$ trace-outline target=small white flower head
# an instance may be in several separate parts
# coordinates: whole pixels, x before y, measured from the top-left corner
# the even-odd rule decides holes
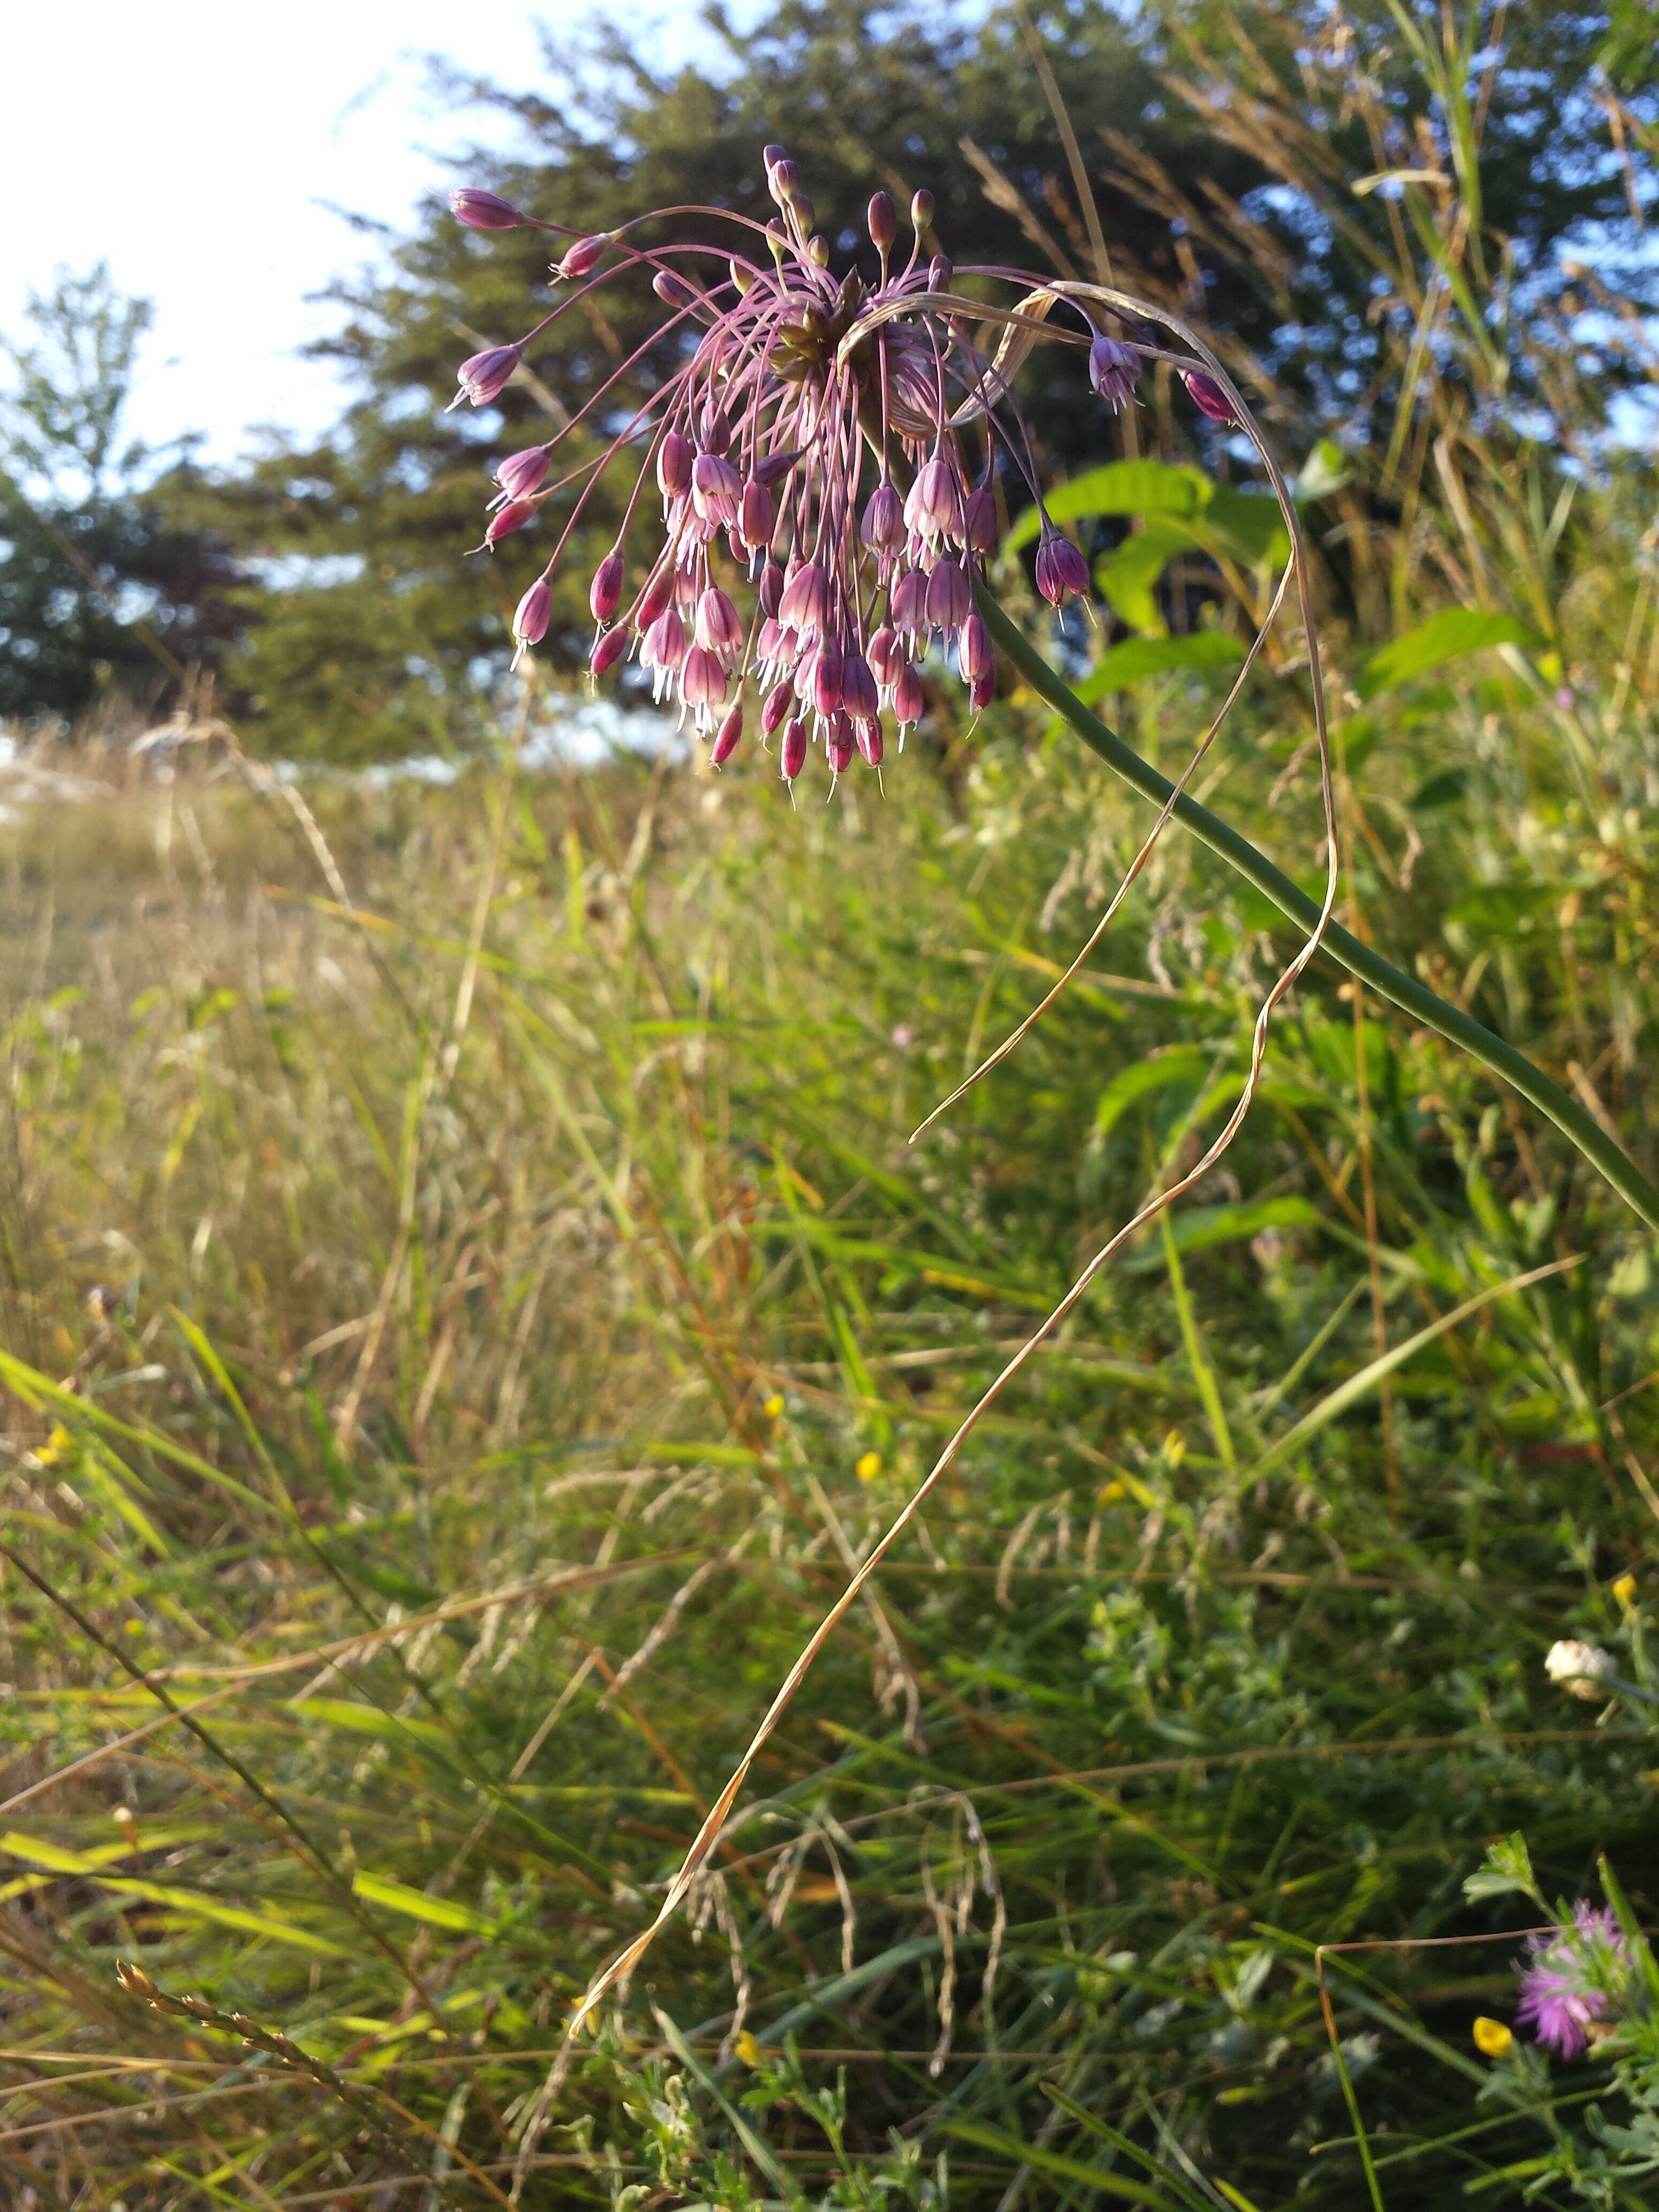
[[[1616,1662],[1612,1654],[1601,1648],[1575,1640],[1560,1640],[1553,1644],[1546,1656],[1545,1668],[1551,1681],[1563,1688],[1570,1696],[1593,1702],[1603,1693],[1599,1686],[1615,1673]]]

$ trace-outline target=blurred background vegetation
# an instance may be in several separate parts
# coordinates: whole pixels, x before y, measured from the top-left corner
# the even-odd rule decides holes
[[[1516,1099],[1322,969],[1277,1024],[1261,1097],[1223,1172],[1124,1259],[974,1439],[939,1505],[828,1654],[757,1768],[756,1799],[628,1998],[573,2055],[560,2031],[588,1976],[640,1927],[797,1647],[979,1389],[1157,1176],[1196,1157],[1237,1091],[1255,1008],[1291,940],[1190,842],[1168,839],[1085,974],[1015,1055],[920,1146],[908,1133],[1068,960],[1146,823],[1034,698],[1012,688],[970,729],[945,687],[905,758],[792,811],[757,749],[717,781],[674,754],[535,773],[520,740],[558,720],[586,617],[578,559],[541,677],[508,684],[505,625],[528,562],[473,557],[487,466],[645,333],[645,302],[564,333],[490,415],[444,415],[459,355],[520,331],[544,277],[532,240],[464,234],[431,214],[341,306],[337,346],[361,394],[329,440],[229,472],[124,440],[121,406],[145,317],[94,271],[17,331],[0,453],[0,703],[21,749],[0,834],[0,1364],[7,1389],[0,2185],[20,2207],[178,2212],[204,2206],[978,2205],[1643,2205],[1653,2145],[1591,2061],[1550,2077],[1470,2041],[1475,2015],[1512,2014],[1516,1900],[1464,1896],[1488,1838],[1521,1826],[1549,1888],[1590,1894],[1601,1850],[1654,1918],[1656,1746],[1640,1696],[1565,1697],[1540,1662],[1560,1636],[1604,1644],[1643,1690],[1659,1537],[1659,1295],[1650,1235]],[[1651,9],[1274,5],[879,10],[833,0],[710,27],[710,60],[663,83],[615,27],[591,31],[574,97],[489,94],[534,160],[470,159],[463,177],[584,229],[679,198],[754,201],[763,142],[787,142],[848,253],[871,183],[932,189],[953,253],[1093,272],[1098,252],[1055,110],[1071,116],[1115,278],[1202,319],[1298,475],[1336,713],[1345,921],[1534,1055],[1659,1173],[1649,1093],[1659,937],[1659,671],[1653,388],[1656,28]],[[1005,591],[1141,749],[1174,771],[1268,600],[1275,553],[1242,459],[1147,379],[1126,476],[1113,424],[1038,357],[1028,402],[1100,591],[1087,653],[1045,628],[1013,545]],[[1306,877],[1318,859],[1304,651],[1285,632],[1204,775],[1205,799]],[[439,753],[453,780],[340,772]],[[115,1959],[139,1960],[172,2012],[117,1985]]]

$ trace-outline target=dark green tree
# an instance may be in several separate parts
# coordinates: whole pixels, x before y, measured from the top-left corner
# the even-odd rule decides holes
[[[149,703],[192,665],[215,665],[247,623],[244,571],[222,535],[191,519],[191,509],[207,488],[187,440],[160,453],[126,435],[125,420],[140,346],[152,323],[149,302],[121,296],[102,263],[82,277],[60,272],[50,294],[30,296],[21,337],[0,347],[10,379],[0,399],[0,714],[14,718],[73,718],[111,685]]]

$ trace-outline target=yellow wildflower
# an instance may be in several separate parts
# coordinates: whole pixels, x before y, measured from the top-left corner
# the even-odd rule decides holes
[[[1618,1578],[1612,1586],[1612,1595],[1623,1611],[1629,1611],[1633,1605],[1637,1592],[1637,1582],[1634,1575],[1627,1571]]]
[[[860,1482],[872,1483],[882,1472],[883,1462],[880,1455],[872,1449],[863,1454],[855,1464],[854,1474]]]
[[[733,2048],[738,2059],[745,2066],[753,2069],[759,2065],[762,2057],[762,2050],[755,2035],[748,2030],[744,2030],[736,2037]]]
[[[1127,1494],[1125,1485],[1121,1480],[1112,1480],[1103,1486],[1098,1493],[1098,1501],[1103,1504],[1112,1504],[1121,1501]]]
[[[1504,2057],[1513,2049],[1514,2039],[1511,2030],[1505,2023],[1487,2016],[1480,2016],[1474,2021],[1472,2031],[1473,2039],[1478,2050],[1485,2056],[1494,2060]]]
[[[39,1464],[45,1468],[60,1463],[73,1445],[74,1440],[73,1433],[59,1423],[54,1425],[47,1441],[34,1455]]]
[[[765,1401],[762,1410],[765,1418],[773,1422],[781,1419],[785,1410],[785,1401],[781,1395],[775,1393]]]

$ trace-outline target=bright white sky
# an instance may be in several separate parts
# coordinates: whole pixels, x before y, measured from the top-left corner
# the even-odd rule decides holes
[[[257,7],[227,0],[54,0],[23,5],[5,11],[0,172],[7,216],[0,229],[0,330],[15,330],[27,288],[45,289],[60,262],[81,272],[105,256],[121,289],[154,298],[157,313],[131,428],[155,441],[192,428],[208,432],[211,458],[232,458],[248,426],[267,422],[315,431],[331,421],[339,396],[329,369],[297,358],[297,346],[331,325],[328,309],[307,307],[305,295],[373,253],[325,203],[403,226],[424,187],[445,179],[440,157],[488,127],[482,114],[444,111],[428,86],[423,58],[441,52],[471,72],[514,86],[550,88],[540,64],[535,18],[574,27],[589,13],[586,0],[281,0]],[[660,25],[661,9],[620,0],[616,15]]]

